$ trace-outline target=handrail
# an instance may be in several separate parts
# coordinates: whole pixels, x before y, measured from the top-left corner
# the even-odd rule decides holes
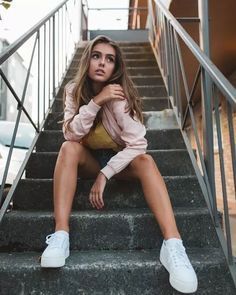
[[[18,48],[22,46],[22,44],[26,42],[35,32],[37,32],[40,27],[45,23],[63,6],[68,2],[68,0],[64,0],[63,2],[54,9],[46,16],[34,26],[30,29],[13,43],[6,48],[1,54],[0,52],[0,65],[10,57]]]
[[[46,117],[55,98],[56,93],[59,88],[62,78],[70,63],[76,47],[83,35],[83,31],[87,29],[86,24],[83,24],[82,19],[85,18],[81,0],[65,0],[54,9],[50,13],[3,51],[0,55],[0,78],[5,83],[5,87],[9,90],[13,98],[17,102],[16,119],[9,151],[6,162],[6,166],[4,170],[2,183],[0,189],[0,222],[5,214],[13,196],[16,187],[24,171],[31,152],[33,151],[40,131],[42,130]],[[36,131],[36,133],[25,159],[2,205],[1,206],[5,186],[11,161],[15,141],[21,117],[23,111],[30,123]],[[33,48],[31,52],[29,65],[27,72],[21,97],[17,93],[11,84],[7,75],[4,71],[5,62],[10,60],[20,47],[27,45],[32,38],[34,43]],[[36,119],[31,115],[25,104],[30,77],[32,70],[37,79],[36,83],[34,87],[37,91],[37,97],[35,97],[37,112]],[[36,70],[32,68],[34,60],[36,60]],[[70,18],[70,13],[79,14]],[[77,21],[81,18],[81,23]]]
[[[140,29],[140,23],[141,21],[140,16],[140,12],[146,11],[149,9],[145,6],[139,7],[101,7],[103,8],[95,7],[91,7],[87,6],[88,15],[90,11],[127,11],[132,13],[129,13],[128,17],[130,17],[132,14],[133,12],[134,16],[133,25],[131,26],[128,22],[128,27],[129,29],[129,25],[132,29]],[[145,20],[146,22],[146,17]]]
[[[233,109],[236,109],[236,89],[205,54],[177,20],[164,5],[161,0],[148,0],[149,14],[149,21],[148,25],[150,41],[161,71],[178,123],[180,127],[191,159],[204,196],[207,203],[220,241],[229,265],[230,270],[236,286],[236,262],[232,252],[231,228],[230,229],[226,173],[224,157],[222,137],[221,133],[220,102],[219,98],[221,95],[222,101],[226,101],[227,115],[228,134],[230,146],[231,159],[233,171],[231,177],[234,184],[234,195],[236,187],[236,157],[235,138],[233,120]],[[216,157],[214,155],[213,145],[208,149],[208,153],[203,152],[203,148],[211,141],[218,145],[219,163],[221,174],[221,185],[220,196],[222,194],[224,215],[225,233],[225,238],[221,227],[219,219],[216,191],[215,168]],[[183,48],[187,48],[191,54],[191,58],[196,68],[196,74],[192,86],[188,80],[182,53]],[[208,133],[204,132],[202,138],[203,142],[201,143],[199,131],[195,116],[194,104],[200,95],[203,102],[201,110],[204,123],[207,127]],[[213,142],[213,114],[215,121],[215,131],[216,137]],[[194,141],[189,138],[189,130],[193,135]],[[193,148],[197,150],[197,159],[193,151]],[[206,104],[208,108],[208,112],[204,109]],[[193,19],[196,23],[197,18]]]
[[[161,9],[166,18],[170,24],[175,30],[185,43],[194,55],[201,65],[205,69],[222,92],[224,94],[228,97],[229,97],[231,101],[230,102],[234,104],[236,103],[236,89],[232,85],[219,70],[208,57],[204,54],[203,53],[199,47],[192,38],[185,30],[182,26],[173,16],[167,9],[162,2],[158,0],[154,0],[158,5]]]

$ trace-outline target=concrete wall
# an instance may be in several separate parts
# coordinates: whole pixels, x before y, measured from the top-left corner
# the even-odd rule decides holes
[[[125,31],[111,30],[99,30],[97,31],[89,31],[89,39],[91,40],[95,38],[96,36],[101,35],[105,35],[116,41],[120,41],[139,42],[148,42],[148,31],[146,30],[129,30]]]

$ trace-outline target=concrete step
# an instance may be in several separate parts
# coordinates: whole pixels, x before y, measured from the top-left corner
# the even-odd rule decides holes
[[[17,187],[13,198],[14,202],[14,208],[22,210],[53,210],[53,179],[22,179]],[[103,196],[104,197],[105,209],[134,208],[147,208],[147,206],[140,183],[136,180],[119,181],[115,179],[112,179],[107,182]],[[173,207],[187,207],[192,208],[193,206],[198,207],[204,206],[205,202],[196,176],[166,176],[164,178],[170,197]],[[92,209],[88,196],[95,179],[78,179],[76,191],[73,204],[73,209],[78,210],[83,210]]]
[[[153,75],[149,76],[132,76],[130,77],[134,83],[134,84],[139,86],[148,85],[163,85],[164,87],[164,83],[162,77],[159,75]],[[75,77],[71,76],[66,76],[65,79],[64,79],[61,87],[64,88],[65,85]]]
[[[130,76],[135,76],[160,75],[160,71],[157,65],[153,65],[148,67],[143,67],[136,65],[132,67],[127,67],[128,72]],[[77,67],[70,67],[67,72],[67,75],[70,76],[74,76],[76,73],[78,69]]]
[[[150,47],[150,43],[148,42],[137,42],[121,41],[116,42],[118,43],[120,47],[135,47],[139,46],[143,47],[148,46]]]
[[[148,139],[148,149],[184,149],[185,145],[180,131],[179,129],[172,129],[168,130],[148,130],[146,136],[147,141]],[[42,131],[37,142],[36,147],[36,152],[55,152],[59,151],[60,146],[65,140],[62,131],[55,131],[49,130],[51,131]]]
[[[163,83],[162,85],[140,85],[136,86],[136,88],[138,92],[140,97],[167,97],[167,92],[165,87]],[[64,89],[64,87],[61,87],[57,93],[57,98],[63,97]]]
[[[169,100],[167,97],[158,97],[160,98],[152,97],[143,97],[142,100],[142,107],[143,111],[159,111],[171,108]],[[64,92],[60,91],[58,95],[57,97],[58,97],[55,101],[52,107],[52,112],[62,112],[63,110],[62,93]]]
[[[1,295],[37,294],[50,295],[73,295],[77,294],[86,295],[94,295],[129,294],[142,295],[146,294],[167,295],[174,295],[183,294],[173,290],[169,283],[169,275],[159,261],[159,250],[155,250],[129,251],[72,251],[70,257],[67,259],[65,267],[58,269],[48,269],[42,270],[39,263],[39,253],[35,252],[25,253],[1,253],[0,258],[1,262],[0,267],[0,278],[1,284],[0,289]],[[195,248],[186,250],[198,276],[199,284],[198,291],[194,294],[199,295],[207,294],[212,295],[220,294],[235,295],[235,290],[226,263],[221,251],[217,248],[201,249]]]
[[[187,150],[159,150],[157,151],[153,150],[149,150],[148,154],[152,155],[153,159],[157,164],[158,169],[159,168],[160,172],[163,176],[167,176],[194,175],[194,170]],[[26,167],[26,178],[52,178],[58,153],[56,152],[35,152],[37,153],[32,153]]]
[[[127,53],[132,52],[136,53],[151,52],[151,53],[153,52],[151,47],[150,44],[133,44],[129,43],[131,44],[120,45],[120,47],[123,53]],[[79,54],[83,52],[85,47],[79,47],[77,50],[77,54]]]
[[[144,86],[136,86],[136,90],[137,89],[140,96],[143,97],[167,97],[167,93],[166,89],[164,85],[155,85],[157,86],[150,85],[146,85]]]
[[[166,109],[162,111],[151,111],[143,112],[144,122],[144,124],[147,130],[165,130],[178,129],[179,127],[177,122],[176,117],[172,109]]]
[[[123,50],[122,49],[125,60],[126,59],[151,59],[155,60],[155,58],[153,53],[150,49],[150,51],[142,52],[127,52]],[[80,51],[75,54],[74,59],[80,59],[82,55],[82,51]]]
[[[70,216],[70,231],[71,241],[70,245],[72,250],[87,250],[94,249],[98,250],[137,249],[147,249],[160,248],[162,241],[161,233],[158,225],[153,215],[149,209],[127,209],[103,210],[73,211]],[[54,218],[52,212],[38,211],[12,211],[6,215],[0,226],[0,251],[42,251],[45,247],[45,236],[54,232]],[[184,207],[175,209],[175,213],[176,221],[182,237],[187,247],[218,247],[218,239],[209,213],[207,209],[203,208],[192,209]]]
[[[153,56],[150,60],[150,58],[146,59],[127,59],[126,57],[125,62],[125,63],[127,67],[145,67],[153,66],[157,63]],[[78,67],[80,59],[78,58],[74,58],[70,65],[72,67]]]

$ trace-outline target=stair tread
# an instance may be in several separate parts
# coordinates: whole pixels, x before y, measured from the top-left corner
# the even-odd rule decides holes
[[[162,154],[166,154],[175,152],[182,153],[187,153],[187,149],[179,148],[181,149],[167,149],[169,150],[163,149],[149,149],[147,150],[148,154],[158,154],[156,153]],[[41,152],[33,152],[32,155],[37,156],[37,155],[41,155],[45,156],[46,155],[50,156],[53,155],[57,155],[59,152],[39,151]]]
[[[147,133],[153,131],[157,132],[157,133],[161,132],[165,133],[165,132],[169,133],[167,132],[172,132],[173,130],[177,130],[178,132],[179,128],[175,127],[177,128],[166,129],[168,128],[162,129],[157,129],[147,130]],[[58,130],[52,129],[54,130],[47,129],[46,130],[42,130],[41,133],[49,133],[54,134],[52,133],[57,134],[61,134],[64,132],[60,129]]]
[[[147,96],[143,96],[142,95],[141,100],[169,100],[169,97],[165,96],[161,97],[149,96],[151,97]],[[56,97],[55,101],[58,100],[62,101],[63,99],[63,97]]]
[[[71,213],[71,217],[102,218],[109,216],[110,217],[114,216],[133,217],[153,216],[153,214],[149,208],[121,208],[117,209],[109,209],[99,210],[95,209],[89,210],[82,210],[78,211],[74,210]],[[13,210],[6,215],[6,218],[16,217],[17,218],[21,217],[24,218],[40,217],[44,218],[48,218],[52,217],[53,213],[52,211],[47,211],[39,210],[35,211],[27,210]],[[210,213],[206,207],[197,207],[192,208],[186,207],[179,207],[174,209],[175,216],[184,216],[203,215],[207,215]]]
[[[83,250],[77,251],[75,250],[70,252],[70,256],[66,261],[66,265],[60,270],[73,269],[85,269],[98,268],[98,267],[110,269],[111,268],[126,268],[135,267],[139,268],[144,266],[149,267],[162,267],[162,266],[159,260],[159,249],[147,249],[143,250],[91,250],[87,251]],[[28,251],[26,252],[0,253],[0,271],[7,271],[7,269],[16,269],[36,268],[40,267],[39,260],[41,253]],[[221,263],[225,263],[225,259],[220,248],[210,248],[187,248],[186,250],[193,266],[204,266],[217,265]]]
[[[197,176],[195,175],[178,175],[176,176],[163,176],[163,179],[166,180],[185,179],[190,179],[197,180]],[[21,179],[21,181],[28,182],[34,181],[39,182],[49,182],[53,181],[53,178],[43,179],[45,178],[32,178],[28,177],[30,178]],[[82,181],[91,181],[90,177],[89,179],[82,179]],[[126,180],[130,182],[136,181],[137,180]],[[117,181],[115,180],[110,180],[109,182],[113,181]],[[79,181],[79,178],[78,179]]]

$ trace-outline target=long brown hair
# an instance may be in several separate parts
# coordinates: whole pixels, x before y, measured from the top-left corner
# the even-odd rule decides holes
[[[122,86],[126,99],[127,97],[128,103],[127,110],[133,119],[135,117],[143,123],[143,118],[141,108],[141,100],[135,87],[127,72],[126,66],[124,60],[123,54],[117,43],[105,36],[100,35],[88,43],[83,52],[81,57],[76,75],[73,80],[68,83],[75,83],[72,95],[75,103],[77,107],[77,110],[73,117],[63,123],[66,129],[70,129],[69,124],[73,120],[74,116],[78,114],[80,107],[85,104],[88,104],[94,95],[92,91],[91,82],[88,76],[88,73],[92,51],[95,45],[99,43],[105,43],[110,45],[114,48],[116,53],[115,62],[115,66],[114,71],[112,75],[106,84],[110,84],[114,83],[119,84]],[[96,123],[101,120],[101,112],[99,112],[96,118],[95,124]],[[65,92],[64,94],[63,102],[65,103]]]

